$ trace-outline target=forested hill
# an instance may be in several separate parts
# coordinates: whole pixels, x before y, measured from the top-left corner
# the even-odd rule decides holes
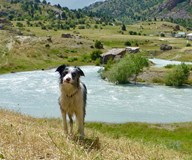
[[[0,18],[5,18],[11,21],[23,21],[27,20],[27,25],[31,25],[30,21],[40,21],[34,25],[38,26],[42,26],[40,27],[45,28],[67,29],[74,28],[79,24],[87,24],[91,23],[96,20],[96,21],[105,22],[120,21],[124,23],[131,23],[139,21],[152,20],[157,18],[161,19],[165,19],[169,21],[177,23],[186,27],[192,28],[192,0],[108,0],[101,2],[97,2],[83,9],[71,10],[58,4],[54,6],[44,0],[0,0]],[[53,21],[48,24],[42,23],[42,21]],[[54,21],[58,19],[58,22]]]
[[[14,21],[26,21],[28,26],[32,25],[31,21],[36,22],[35,25],[33,22],[33,25],[43,27],[41,28],[45,28],[52,29],[50,28],[61,29],[65,29],[74,28],[78,24],[84,24],[86,20],[89,21],[89,17],[84,14],[81,10],[71,10],[58,4],[59,5],[52,5],[48,2],[45,0],[0,0],[0,18],[6,18],[7,20]],[[47,24],[44,22],[48,22],[48,21],[52,23]]]
[[[102,17],[104,16],[119,20],[125,22],[134,22],[138,20],[145,20],[157,18],[166,19],[170,19],[168,20],[183,23],[183,25],[185,25],[190,22],[187,20],[192,18],[192,0],[107,0],[103,2],[97,2],[93,4],[88,7],[85,7],[84,10],[90,11],[94,14]]]

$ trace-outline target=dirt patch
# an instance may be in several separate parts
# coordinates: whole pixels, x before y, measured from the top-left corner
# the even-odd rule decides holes
[[[154,83],[154,82],[158,83],[164,81],[164,78],[167,72],[165,71],[167,70],[163,70],[155,69],[154,68],[152,69],[146,70],[141,74],[138,76],[138,79],[145,82]]]

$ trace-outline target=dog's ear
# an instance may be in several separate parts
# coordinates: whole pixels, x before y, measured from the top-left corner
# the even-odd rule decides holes
[[[77,70],[80,76],[85,76],[84,72],[78,67],[75,67]]]
[[[56,70],[57,73],[58,71],[61,76],[62,74],[62,73],[66,67],[66,65],[63,65],[59,66]]]

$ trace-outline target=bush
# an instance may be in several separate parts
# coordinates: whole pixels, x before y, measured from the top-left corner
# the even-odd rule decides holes
[[[18,27],[24,27],[23,23],[19,22],[17,22],[16,25]]]
[[[168,86],[172,86],[179,87],[183,85],[187,80],[189,76],[189,68],[186,64],[182,63],[182,64],[177,66],[171,71],[167,74],[165,80],[165,84]]]
[[[129,41],[127,41],[123,44],[125,44],[125,46],[131,46],[131,42]]]
[[[166,44],[161,44],[160,49],[161,50],[166,51],[167,50],[171,50],[172,48],[173,47]]]
[[[100,41],[96,40],[95,44],[95,48],[99,49],[103,49],[103,45]]]
[[[137,35],[137,32],[133,31],[129,31],[129,34],[132,35]]]
[[[161,32],[160,35],[160,37],[165,37],[165,34]]]
[[[103,51],[97,50],[96,50],[92,52],[90,56],[91,56],[91,59],[95,61],[95,60],[100,59],[102,52]]]
[[[85,29],[86,27],[82,25],[78,26],[78,29]]]
[[[125,24],[123,24],[121,29],[122,31],[126,31],[126,27]]]
[[[129,78],[133,78],[136,84],[138,74],[143,71],[143,68],[148,66],[149,64],[147,59],[139,55],[129,55],[125,57],[117,63],[116,63],[103,74],[104,77],[105,75],[107,79],[112,82],[122,84],[127,83],[129,82]]]
[[[81,63],[82,62],[86,62],[87,63],[91,62],[91,59],[89,54],[82,54],[80,58]]]

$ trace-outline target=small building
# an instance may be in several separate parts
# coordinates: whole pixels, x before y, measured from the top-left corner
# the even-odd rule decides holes
[[[185,38],[186,37],[186,33],[184,32],[177,32],[179,33],[175,34],[175,37],[178,38]]]
[[[192,33],[188,33],[190,34],[187,34],[186,38],[189,40],[192,40]]]
[[[140,51],[140,48],[138,47],[126,47],[126,51],[129,53],[136,53]]]
[[[101,55],[101,60],[103,64],[105,64],[109,61],[108,60],[112,59],[110,60],[118,59],[122,58],[126,53],[126,49],[122,48],[124,49],[120,48],[116,48],[112,49],[105,53]]]

